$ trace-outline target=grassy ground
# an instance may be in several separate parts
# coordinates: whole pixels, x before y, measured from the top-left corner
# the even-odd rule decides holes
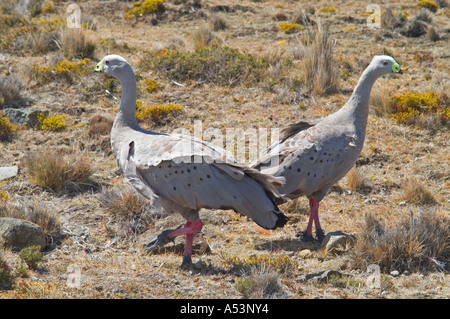
[[[299,298],[448,298],[450,293],[448,280],[449,246],[449,160],[448,105],[449,83],[448,52],[450,9],[444,1],[438,1],[436,12],[422,11],[415,1],[395,1],[380,4],[383,20],[380,28],[369,28],[368,1],[226,1],[203,1],[168,0],[154,12],[128,13],[133,7],[131,3],[90,1],[80,2],[81,28],[73,31],[67,25],[66,1],[30,1],[42,7],[15,14],[13,5],[1,6],[2,24],[0,67],[2,79],[0,109],[27,106],[49,112],[37,127],[13,126],[0,121],[0,166],[20,165],[20,174],[15,178],[0,182],[0,212],[14,215],[13,205],[25,205],[57,220],[47,232],[49,244],[37,269],[27,269],[18,254],[4,247],[0,254],[14,278],[10,289],[0,291],[0,298],[236,298],[244,297]],[[333,188],[321,204],[321,224],[327,232],[340,231],[357,236],[359,242],[336,255],[321,249],[300,249],[295,231],[306,228],[309,204],[305,198],[280,206],[291,221],[282,229],[268,232],[235,212],[203,210],[201,214],[205,227],[196,239],[193,269],[180,269],[184,238],[155,254],[145,254],[141,244],[164,229],[177,227],[184,222],[181,217],[157,214],[130,193],[110,151],[108,129],[120,99],[120,84],[92,70],[105,54],[120,54],[128,60],[136,72],[142,110],[151,107],[140,119],[142,126],[160,132],[170,132],[182,128],[193,134],[194,121],[201,121],[203,129],[250,128],[282,128],[298,120],[322,117],[335,111],[345,103],[362,72],[375,54],[391,54],[405,70],[402,76],[384,76],[373,87],[366,142],[355,169]],[[328,27],[334,62],[324,73],[336,72],[334,91],[324,95],[319,82],[313,85],[304,68],[317,24]],[[412,248],[407,253],[365,246],[363,240],[370,238],[371,216],[382,223],[386,234],[393,231],[401,244]],[[425,229],[441,240],[432,244],[409,232],[401,232],[415,219],[426,223]],[[196,75],[198,60],[224,47],[230,48],[226,56]],[[421,102],[409,100],[399,116],[392,97],[430,92],[436,94]],[[379,286],[372,288],[367,284],[369,264],[378,264],[381,268]],[[342,276],[334,275],[323,281],[307,280],[305,276],[325,270],[337,270]],[[35,154],[52,164],[39,169],[29,164]],[[50,182],[44,174],[54,177],[58,165],[63,167],[63,179]],[[425,245],[445,252],[425,255]],[[389,253],[393,257],[387,262],[373,261]],[[280,28],[280,23],[299,24],[292,29]],[[182,62],[187,64],[184,69],[172,69]],[[434,222],[420,217],[434,215]],[[419,14],[422,22],[412,23]]]

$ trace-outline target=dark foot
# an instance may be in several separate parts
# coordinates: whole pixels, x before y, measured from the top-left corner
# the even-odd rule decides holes
[[[303,242],[308,243],[315,242],[315,240],[312,235],[308,235],[306,231],[300,231],[298,235],[296,233],[296,237],[300,237],[300,240]]]
[[[189,268],[193,265],[192,260],[190,255],[185,255],[184,254],[182,263],[180,267],[183,268]]]
[[[174,242],[174,238],[170,237],[169,234],[175,230],[169,229],[171,230],[165,230],[155,237],[148,243],[143,245],[147,251],[151,251],[157,248],[163,247],[165,245],[170,242]]]
[[[316,232],[316,239],[320,242],[324,239],[325,235],[324,231],[322,230],[324,229],[317,229]]]

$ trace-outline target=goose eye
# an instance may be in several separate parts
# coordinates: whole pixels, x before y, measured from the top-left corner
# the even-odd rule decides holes
[[[105,62],[108,66],[109,62],[109,61],[105,61]]]
[[[386,61],[383,62],[384,65],[388,65],[388,62]],[[107,63],[108,65],[108,62]]]

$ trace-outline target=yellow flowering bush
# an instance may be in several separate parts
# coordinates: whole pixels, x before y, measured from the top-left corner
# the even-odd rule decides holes
[[[41,130],[48,131],[60,131],[65,129],[66,127],[66,123],[68,116],[69,115],[65,114],[50,116],[46,117],[42,112],[38,117],[40,124],[39,126]]]

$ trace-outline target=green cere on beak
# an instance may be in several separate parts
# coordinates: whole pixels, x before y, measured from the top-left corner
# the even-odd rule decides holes
[[[392,65],[392,69],[393,73],[398,73],[402,74],[403,72],[400,67],[398,63],[396,62],[395,61]]]
[[[95,69],[96,72],[100,72],[102,70],[103,64],[101,60],[96,66]]]

